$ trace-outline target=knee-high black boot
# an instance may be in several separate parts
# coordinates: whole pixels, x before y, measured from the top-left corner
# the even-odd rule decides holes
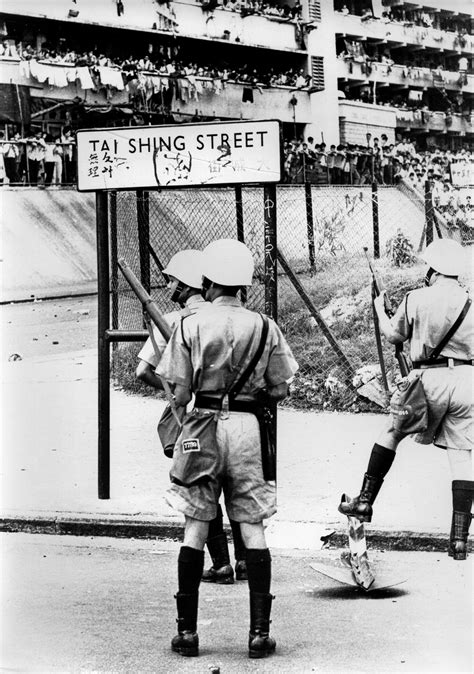
[[[248,578],[246,560],[246,549],[242,538],[241,531],[240,522],[229,519],[232,531],[234,550],[234,554],[236,562],[235,567],[235,574],[236,580],[247,580]]]
[[[209,531],[206,543],[212,562],[212,566],[202,574],[202,581],[205,582],[223,584],[233,584],[234,580],[234,575],[232,567],[230,564],[229,551],[227,537],[223,528],[223,515],[221,506],[218,504],[216,517],[209,523]]]
[[[359,496],[348,500],[342,500],[338,509],[342,513],[348,516],[352,516],[364,522],[371,522],[373,511],[372,506],[378,494],[383,483],[383,479],[379,477],[373,477],[366,473],[364,476],[363,482]]]
[[[183,656],[199,656],[199,640],[197,632],[198,593],[188,594],[179,592],[175,595],[177,606],[177,610],[178,616],[177,620],[178,628],[178,634],[172,639],[171,646],[173,651]]]
[[[447,554],[455,560],[465,560],[467,556],[467,545],[469,529],[472,518],[471,511],[474,489],[474,481],[455,480],[452,482],[453,502],[453,508],[449,546]]]
[[[269,634],[271,620],[270,618],[272,602],[274,597],[269,593],[260,593],[250,592],[250,621],[249,644],[249,658],[263,658],[272,654],[275,650],[276,646],[276,642]]]

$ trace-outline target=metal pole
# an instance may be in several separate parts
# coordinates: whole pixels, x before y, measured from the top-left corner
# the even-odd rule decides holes
[[[108,226],[108,208],[107,193],[99,190],[96,194],[97,261],[98,293],[98,495],[99,499],[110,499],[110,375],[109,342],[107,338],[107,332],[109,328],[109,247]]]
[[[379,219],[378,196],[378,188],[377,183],[373,182],[372,185],[372,207],[373,229],[373,240],[374,258],[380,258],[380,242]]]
[[[277,301],[277,220],[276,197],[276,183],[267,183],[264,187],[264,265],[265,291],[265,313],[276,321],[278,312]],[[277,404],[273,403],[269,406],[272,414],[273,435],[275,439],[275,481],[277,478]]]
[[[150,263],[149,244],[150,238],[149,215],[149,191],[137,190],[136,194],[137,202],[137,215],[138,235],[139,247],[140,269],[140,280],[147,292],[150,292],[151,285],[150,280]]]
[[[428,179],[425,182],[425,209],[426,231],[426,239],[425,237],[426,246],[430,244],[433,240],[433,211],[432,194],[431,183]]]
[[[310,266],[311,269],[314,269],[315,263],[315,252],[314,229],[313,213],[311,184],[309,182],[305,182],[305,198],[306,206],[307,228],[308,245]]]
[[[240,242],[245,243],[244,232],[243,206],[242,193],[242,185],[235,185],[235,201],[236,213],[237,233],[237,237]],[[241,300],[245,304],[247,300],[247,288],[242,288],[240,292]]]
[[[110,192],[109,206],[110,210],[110,220],[111,274],[112,304],[112,329],[118,329],[119,302],[118,299],[118,250],[117,227],[117,191]],[[113,347],[115,350],[116,344],[114,341]]]
[[[264,266],[265,288],[265,313],[277,321],[277,238],[276,215],[276,183],[267,183],[264,188],[264,243],[265,253]]]

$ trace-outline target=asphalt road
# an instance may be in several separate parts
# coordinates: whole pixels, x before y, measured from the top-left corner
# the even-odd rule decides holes
[[[0,306],[1,332],[1,361],[5,361],[14,354],[19,354],[23,359],[25,358],[71,352],[94,348],[97,344],[97,296],[86,296],[22,303],[8,304]]]
[[[244,581],[231,586],[201,586],[199,625],[201,657],[187,659],[171,653],[169,643],[175,629],[176,560],[179,544],[174,542],[98,538],[94,539],[11,533],[0,535],[2,554],[2,633],[1,671],[32,672],[108,672],[121,673],[152,672],[209,674],[213,665],[223,674],[254,672],[349,672],[472,672],[471,635],[472,564],[453,561],[441,553],[373,553],[377,569],[408,580],[402,585],[383,591],[368,593],[338,584],[314,572],[308,565],[316,560],[337,563],[339,551],[325,550],[312,554],[299,551],[273,550],[274,604],[272,632],[278,641],[276,656],[257,662],[247,658],[248,588]]]

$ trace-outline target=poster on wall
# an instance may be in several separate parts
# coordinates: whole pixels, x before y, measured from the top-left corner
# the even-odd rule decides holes
[[[90,191],[148,188],[158,187],[162,188],[235,184],[279,182],[281,178],[280,137],[280,123],[276,120],[260,121],[243,121],[220,123],[189,124],[78,130],[77,135],[78,191]]]

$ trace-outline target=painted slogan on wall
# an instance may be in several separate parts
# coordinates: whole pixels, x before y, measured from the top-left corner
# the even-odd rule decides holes
[[[164,187],[201,186],[231,183],[247,183],[278,182],[280,178],[280,133],[278,120],[135,127],[80,130],[77,134],[78,172],[78,191],[86,191]]]

